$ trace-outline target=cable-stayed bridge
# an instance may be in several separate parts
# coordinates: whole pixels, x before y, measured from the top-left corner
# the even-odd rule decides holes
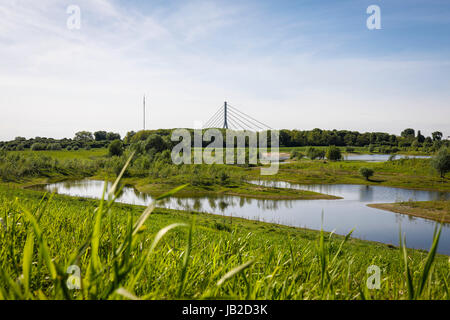
[[[251,116],[241,111],[237,108],[232,106],[226,102],[224,103],[203,126],[203,129],[212,128],[219,128],[235,130],[258,131],[262,131],[273,130],[271,127],[263,123]]]

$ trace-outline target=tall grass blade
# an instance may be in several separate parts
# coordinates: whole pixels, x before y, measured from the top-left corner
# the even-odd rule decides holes
[[[177,296],[180,297],[184,288],[185,280],[188,268],[190,257],[192,246],[192,236],[195,220],[195,216],[194,218],[194,222],[193,220],[189,229],[188,240],[188,241],[184,255],[183,263],[181,272],[180,274],[179,287]]]
[[[33,233],[30,232],[27,237],[23,253],[23,262],[22,266],[23,270],[23,283],[25,291],[25,297],[28,297],[30,290],[31,269],[32,265],[32,261],[34,246],[34,238]]]
[[[442,228],[442,224],[440,224],[438,231],[436,226],[434,234],[433,242],[428,254],[422,274],[420,280],[418,289],[416,293],[416,298],[420,297],[425,287],[427,279],[428,279],[431,268],[436,255],[437,249],[439,242],[440,237]]]
[[[231,270],[227,273],[218,281],[216,285],[218,287],[222,286],[225,282],[233,277],[237,274],[241,273],[242,272],[253,264],[256,261],[253,259]]]

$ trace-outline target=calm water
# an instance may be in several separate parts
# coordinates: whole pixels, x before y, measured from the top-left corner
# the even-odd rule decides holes
[[[339,234],[345,234],[355,227],[353,237],[397,245],[400,226],[407,239],[407,245],[412,248],[429,249],[434,229],[435,222],[367,207],[368,203],[381,203],[414,200],[421,201],[440,199],[450,199],[450,193],[414,190],[375,186],[353,185],[296,185],[283,182],[268,181],[264,182],[253,181],[252,183],[278,187],[308,190],[343,197],[338,200],[268,200],[252,199],[235,196],[223,196],[191,197],[187,198],[179,197],[171,198],[164,202],[165,207],[173,209],[207,212],[226,216],[241,217],[250,219],[318,230],[322,224],[322,211],[324,217],[323,226],[326,231],[334,231]],[[97,198],[103,193],[103,181],[81,180],[54,184],[42,187],[49,191],[75,196]],[[119,202],[140,205],[147,205],[154,199],[150,196],[139,192],[128,186],[118,200]],[[450,225],[446,225],[443,229],[438,252],[450,255]]]
[[[344,160],[362,161],[379,162],[383,162],[388,160],[391,155],[389,154],[347,154],[349,155],[344,155]],[[413,156],[399,155],[395,155],[395,159],[397,160],[399,159],[408,157],[409,158],[430,158],[430,156]]]

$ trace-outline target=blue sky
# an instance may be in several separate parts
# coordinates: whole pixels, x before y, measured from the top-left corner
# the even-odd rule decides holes
[[[0,139],[12,139],[17,136],[71,137],[76,131],[105,129],[122,133],[141,129],[141,102],[143,93],[149,96],[149,111],[148,124],[150,128],[192,127],[196,121],[206,121],[225,100],[273,127],[305,130],[314,128],[388,132],[398,134],[408,126],[429,134],[437,129],[450,136],[450,3],[446,1],[391,0],[351,1],[241,1],[45,0],[40,1],[4,0],[0,4]],[[81,10],[81,30],[70,30],[66,28],[67,6],[77,4]],[[381,8],[381,30],[367,30],[367,7],[374,4]]]

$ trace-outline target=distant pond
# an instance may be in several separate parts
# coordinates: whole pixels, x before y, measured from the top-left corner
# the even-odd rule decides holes
[[[363,161],[378,162],[382,162],[390,160],[388,159],[393,155],[389,154],[347,154],[349,155],[344,155],[344,160],[355,161]],[[395,160],[405,158],[418,158],[422,159],[427,158],[432,158],[429,156],[422,156],[416,155],[418,156],[404,155],[395,155]]]

